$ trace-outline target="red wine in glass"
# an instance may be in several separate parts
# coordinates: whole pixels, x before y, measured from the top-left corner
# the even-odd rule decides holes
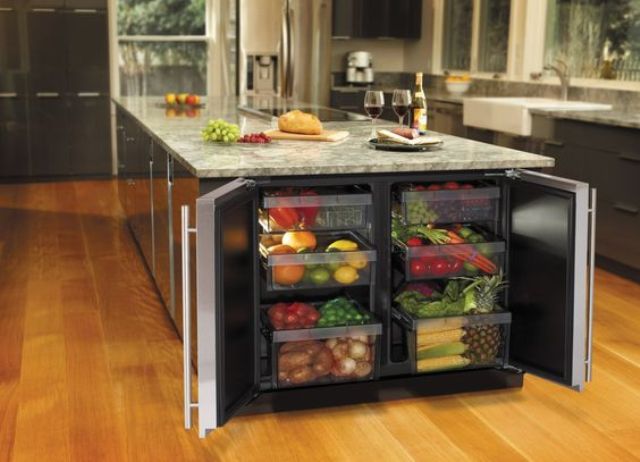
[[[399,125],[403,127],[404,116],[408,113],[411,102],[411,95],[409,90],[395,89],[393,95],[392,104],[394,111],[398,117]]]
[[[365,112],[367,113],[369,117],[374,119],[379,118],[383,111],[383,106],[370,105],[366,105],[368,106],[365,106]]]

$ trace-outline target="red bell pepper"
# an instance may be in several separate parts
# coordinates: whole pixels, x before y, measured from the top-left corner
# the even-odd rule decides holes
[[[306,207],[302,207],[298,208],[298,214],[299,214],[302,227],[307,229],[312,227],[315,225],[317,216],[319,212],[320,202],[321,202],[319,198],[316,199],[310,198]],[[301,196],[318,196],[318,194],[315,190],[307,189],[300,192]]]

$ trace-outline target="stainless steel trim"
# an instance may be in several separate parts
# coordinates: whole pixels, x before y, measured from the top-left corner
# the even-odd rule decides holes
[[[2,92],[4,93],[0,93],[0,98],[2,99],[17,98],[17,93],[13,92]]]
[[[289,43],[288,26],[287,1],[285,0],[283,8],[282,21],[280,64],[280,84],[281,88],[280,90],[281,96],[287,96],[288,82],[289,56]]]
[[[60,97],[60,94],[57,92],[37,92],[36,95],[37,98],[56,98]]]
[[[289,41],[288,78],[288,90],[286,97],[290,98],[293,97],[295,83],[294,80],[296,77],[294,70],[295,66],[295,60],[296,46],[295,42],[296,38],[294,34],[294,29],[293,25],[294,21],[294,9],[291,7],[290,0],[286,0],[288,11],[288,16],[287,20],[288,26]]]
[[[151,241],[151,265],[152,273],[156,278],[156,253],[155,224],[154,215],[155,211],[154,204],[154,183],[153,179],[154,149],[154,144],[153,140],[149,140],[149,175],[150,207]]]
[[[77,92],[76,95],[77,97],[82,98],[89,98],[98,97],[101,95],[100,92]]]
[[[96,9],[85,9],[80,8],[72,10],[73,13],[84,14],[93,14],[98,13],[98,10]]]
[[[192,385],[191,374],[191,353],[190,342],[191,338],[190,305],[190,251],[189,234],[196,231],[189,227],[189,206],[184,204],[181,208],[181,230],[182,262],[182,280],[183,284],[182,293],[183,317],[183,379],[184,401],[184,413],[185,429],[190,429],[192,426],[192,408],[198,407],[198,403],[193,403],[191,389]]]
[[[595,259],[596,243],[595,239],[596,233],[597,201],[597,189],[591,188],[591,206],[589,210],[590,215],[589,244],[589,280],[587,326],[587,340],[585,366],[585,381],[589,383],[592,379],[592,360],[593,338],[593,317],[594,313]]]
[[[44,12],[49,13],[57,11],[53,8],[32,8],[31,11],[34,12]]]

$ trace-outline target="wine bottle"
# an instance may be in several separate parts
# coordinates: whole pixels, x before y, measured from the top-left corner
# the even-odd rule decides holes
[[[411,117],[411,127],[421,132],[425,132],[427,129],[427,104],[425,94],[423,88],[423,73],[421,72],[416,73],[415,88],[413,99]]]

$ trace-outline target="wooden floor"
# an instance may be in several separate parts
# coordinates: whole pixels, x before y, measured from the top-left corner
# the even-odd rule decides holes
[[[195,461],[199,460],[244,461],[313,461],[476,460],[499,461],[537,460],[544,461],[576,460],[619,461],[640,460],[640,286],[603,272],[597,274],[594,380],[582,395],[529,375],[522,390],[499,391],[304,412],[237,418],[202,441],[195,430],[187,432],[182,428],[181,345],[161,305],[125,225],[112,181],[0,185],[0,461]]]

